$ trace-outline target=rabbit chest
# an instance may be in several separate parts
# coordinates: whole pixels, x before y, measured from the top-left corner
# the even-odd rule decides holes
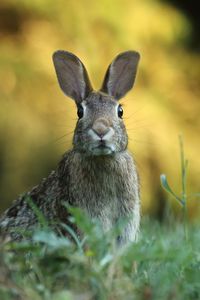
[[[138,187],[137,176],[132,158],[127,151],[116,155],[113,157],[96,157],[92,158],[88,157],[83,157],[83,155],[78,153],[74,153],[72,158],[68,167],[67,194],[67,197],[70,203],[81,208],[87,212],[91,218],[96,218],[100,220],[105,230],[109,229],[121,216],[125,217],[130,214],[139,198],[138,193]]]

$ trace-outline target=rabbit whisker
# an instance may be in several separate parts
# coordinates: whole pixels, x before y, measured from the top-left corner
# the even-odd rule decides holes
[[[135,139],[131,139],[131,141],[142,144],[145,144],[151,146],[160,146],[161,144],[156,142],[152,142],[148,141]]]

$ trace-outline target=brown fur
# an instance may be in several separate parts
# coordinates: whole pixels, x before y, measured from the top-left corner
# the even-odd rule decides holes
[[[91,86],[88,82],[88,75],[86,76],[80,61],[71,54],[66,52],[58,53],[59,66],[55,63],[58,79],[62,89],[70,96],[75,99],[77,106],[82,105],[83,115],[77,122],[74,134],[73,143],[73,149],[65,153],[56,170],[51,172],[51,174],[38,185],[29,192],[19,197],[7,211],[0,217],[0,229],[2,233],[10,233],[12,239],[18,240],[22,238],[22,235],[16,231],[20,228],[24,230],[30,230],[38,224],[38,219],[31,205],[30,199],[38,208],[51,225],[56,228],[59,223],[62,222],[72,226],[79,236],[79,229],[69,221],[69,213],[63,205],[64,202],[76,207],[80,208],[87,213],[90,218],[98,219],[105,231],[111,228],[122,218],[128,219],[127,227],[121,232],[119,239],[122,244],[131,241],[136,241],[138,235],[140,219],[140,206],[138,177],[133,159],[127,150],[128,138],[123,120],[118,115],[118,104],[115,98],[110,94],[109,89],[112,84],[116,86],[116,83],[109,82],[110,78],[113,79],[113,75],[106,74],[106,78],[104,81],[104,92],[95,92],[90,90]],[[69,80],[65,86],[64,75],[68,76],[62,66],[63,61],[67,63],[67,67],[76,69],[81,68],[69,87]],[[122,81],[121,87],[118,85],[121,90],[117,91],[117,95],[125,93],[123,89],[127,89]],[[111,72],[118,64],[118,56],[110,68]],[[72,90],[73,86],[80,80],[79,86]],[[82,92],[83,82],[85,82],[85,88]],[[108,88],[106,93],[106,79]],[[80,77],[80,72],[85,78]],[[84,95],[81,100],[79,95]],[[127,53],[125,57],[127,61]],[[124,67],[120,64],[120,68]]]

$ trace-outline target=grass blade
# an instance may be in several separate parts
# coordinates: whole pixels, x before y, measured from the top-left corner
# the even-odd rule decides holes
[[[172,190],[169,185],[167,181],[166,175],[165,174],[161,174],[160,178],[161,182],[162,185],[165,190],[170,194],[182,205],[184,204],[182,200],[182,199],[179,198]]]

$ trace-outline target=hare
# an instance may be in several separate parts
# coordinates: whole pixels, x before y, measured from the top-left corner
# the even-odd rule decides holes
[[[38,223],[38,218],[32,205],[36,206],[53,227],[57,222],[69,224],[69,213],[62,203],[64,202],[72,206],[77,207],[85,211],[89,218],[98,220],[102,227],[106,231],[112,228],[121,217],[128,220],[118,239],[120,244],[125,244],[131,241],[136,241],[138,236],[140,220],[140,210],[139,181],[134,161],[127,149],[128,138],[123,119],[123,107],[117,102],[133,87],[140,55],[134,51],[127,51],[119,54],[108,67],[101,89],[97,91],[93,90],[86,70],[82,62],[72,53],[60,50],[53,53],[53,61],[59,84],[63,92],[76,102],[78,118],[73,137],[73,148],[66,152],[55,170],[45,179],[30,191],[19,197],[7,211],[0,217],[0,227],[1,233],[9,234],[12,240],[20,240],[24,237],[19,230],[32,230]],[[70,223],[77,235],[81,234],[79,228]],[[32,202],[26,200],[30,198]]]

